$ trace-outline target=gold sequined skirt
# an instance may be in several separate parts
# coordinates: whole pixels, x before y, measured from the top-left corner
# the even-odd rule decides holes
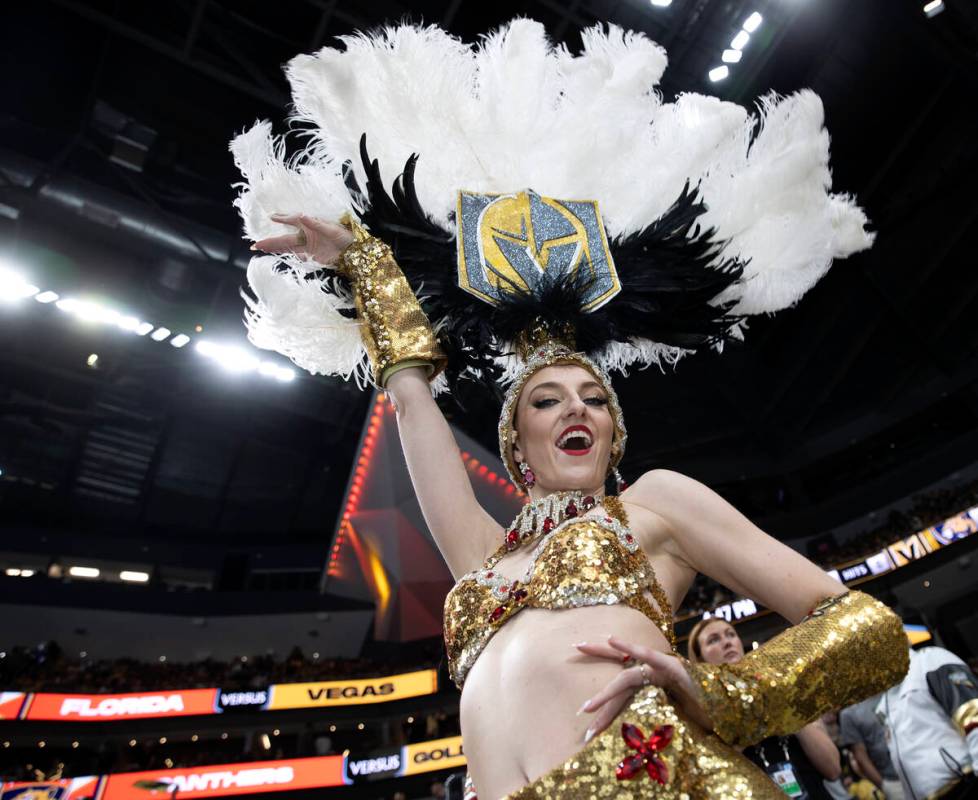
[[[650,686],[638,692],[610,726],[571,758],[523,788],[507,796],[506,800],[596,800],[600,798],[660,798],[667,800],[785,800],[786,795],[757,767],[737,751],[691,721],[673,705],[661,688]]]

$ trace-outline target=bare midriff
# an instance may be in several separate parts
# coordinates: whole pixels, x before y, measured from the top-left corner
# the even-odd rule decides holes
[[[594,714],[576,714],[583,703],[607,685],[622,669],[622,664],[583,655],[573,646],[580,642],[605,642],[611,633],[625,641],[647,645],[663,652],[671,652],[666,638],[648,617],[625,605],[603,605],[561,610],[525,609],[497,632],[466,676],[459,712],[469,772],[481,800],[494,800],[518,789],[564,761],[584,746],[584,736]]]

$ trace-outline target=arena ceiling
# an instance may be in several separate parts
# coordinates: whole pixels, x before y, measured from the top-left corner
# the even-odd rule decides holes
[[[642,0],[357,2],[294,0],[276,3],[202,0],[155,4],[45,0],[6,9],[1,60],[7,85],[0,129],[0,253],[60,292],[95,292],[170,328],[242,339],[240,290],[248,252],[231,204],[236,175],[226,143],[257,117],[283,121],[289,96],[280,66],[292,56],[331,43],[338,35],[407,17],[443,24],[468,40],[518,14],[536,18],[573,49],[579,28],[607,21],[645,32],[668,48],[670,63],[662,88],[666,98],[690,89],[749,104],[767,90],[815,89],[823,98],[832,138],[835,190],[857,193],[879,234],[875,249],[841,263],[794,310],[752,323],[745,345],[684,361],[674,373],[639,372],[618,383],[631,430],[625,476],[663,465],[707,481],[771,531],[785,538],[816,533],[906,495],[972,462],[978,443],[978,272],[970,246],[978,234],[978,102],[978,11],[964,0],[946,0],[946,11],[931,19],[911,0],[679,0],[660,8]],[[302,376],[288,384],[254,377],[229,378],[193,353],[106,330],[84,330],[51,309],[32,304],[0,311],[0,468],[5,472],[0,498],[9,536],[33,536],[46,529],[226,545],[321,542],[331,534],[370,398],[338,380]],[[711,84],[706,76],[744,17],[756,9],[766,22],[727,81]],[[488,400],[470,397],[464,413],[449,407],[455,425],[492,448],[497,410]]]

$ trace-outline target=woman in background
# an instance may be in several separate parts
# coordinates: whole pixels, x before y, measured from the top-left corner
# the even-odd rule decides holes
[[[823,788],[822,781],[835,781],[842,775],[840,754],[821,721],[816,720],[801,728],[796,734],[788,736],[771,736],[745,749],[744,754],[762,769],[792,797],[813,800],[831,800],[831,795]],[[744,656],[743,644],[734,627],[723,619],[702,619],[693,629],[688,640],[687,651],[689,660],[694,663],[733,664],[740,662]],[[792,783],[797,783],[797,789],[788,790]]]

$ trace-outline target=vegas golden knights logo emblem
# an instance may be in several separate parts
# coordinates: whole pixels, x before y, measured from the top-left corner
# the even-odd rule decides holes
[[[562,275],[580,276],[586,288],[583,299],[583,310],[593,312],[621,290],[596,201],[558,200],[542,196],[530,190],[509,194],[482,194],[459,192],[457,214],[458,277],[461,288],[492,304],[497,304],[507,292],[533,290],[545,273],[550,277]]]

